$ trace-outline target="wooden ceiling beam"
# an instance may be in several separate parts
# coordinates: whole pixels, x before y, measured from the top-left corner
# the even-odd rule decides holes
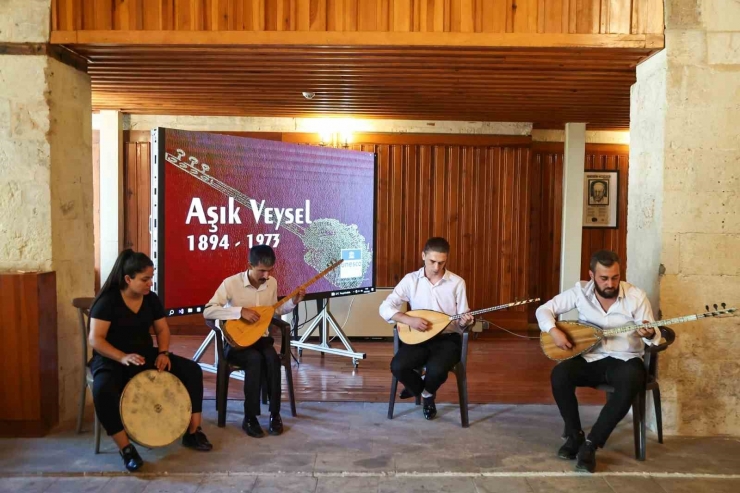
[[[663,35],[644,34],[503,33],[420,32],[336,31],[152,31],[79,30],[75,31],[51,31],[51,44],[179,45],[244,46],[284,45],[291,46],[368,46],[379,47],[400,46],[433,47],[542,48],[602,48],[663,49]]]

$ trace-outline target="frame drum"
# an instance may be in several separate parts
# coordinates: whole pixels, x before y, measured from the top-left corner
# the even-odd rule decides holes
[[[125,430],[130,439],[136,443],[148,448],[163,447],[172,443],[184,435],[188,428],[192,413],[191,400],[185,387],[179,379],[167,371],[147,370],[138,374],[127,383],[121,396],[120,405],[120,415]]]

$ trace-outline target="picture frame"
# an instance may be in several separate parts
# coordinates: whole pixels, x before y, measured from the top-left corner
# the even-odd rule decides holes
[[[590,169],[584,171],[583,202],[583,228],[618,228],[619,182],[618,170],[598,170]]]

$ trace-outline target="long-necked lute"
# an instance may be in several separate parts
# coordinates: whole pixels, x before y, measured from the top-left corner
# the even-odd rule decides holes
[[[260,317],[258,321],[250,323],[242,318],[235,320],[226,321],[222,326],[224,337],[231,346],[237,348],[242,349],[250,346],[259,340],[268,328],[274,315],[276,310],[285,303],[290,300],[301,290],[306,288],[340,265],[344,260],[338,260],[300,286],[284,297],[275,304],[270,306],[265,306],[249,307],[250,310],[258,313]]]
[[[736,312],[736,308],[725,309],[712,311],[648,323],[624,326],[605,330],[595,325],[580,321],[557,321],[555,326],[566,334],[573,347],[565,350],[558,348],[549,333],[541,332],[540,337],[541,348],[547,357],[556,361],[562,361],[570,359],[590,351],[600,343],[604,338],[622,333],[627,333],[643,328],[656,328],[662,326],[674,325]]]
[[[450,315],[432,310],[412,310],[405,313],[412,317],[422,318],[432,326],[425,331],[418,331],[405,324],[398,322],[397,329],[399,337],[405,344],[413,345],[427,341],[443,331],[452,321],[460,320],[464,314]],[[465,313],[474,317],[481,314],[539,301],[540,298],[526,300],[509,303],[488,308],[472,311]]]

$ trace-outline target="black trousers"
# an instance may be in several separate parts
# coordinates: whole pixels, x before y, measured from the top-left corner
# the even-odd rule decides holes
[[[155,368],[154,364],[159,352],[155,346],[136,352],[145,358],[145,364],[140,366],[131,365],[125,366],[115,361],[98,355],[94,356],[90,363],[94,377],[92,394],[96,413],[101,424],[109,436],[124,430],[120,414],[120,401],[123,390],[128,381],[140,372]],[[202,413],[203,387],[202,368],[192,360],[170,354],[171,367],[169,371],[183,383],[187,390],[191,400],[192,413]]]
[[[278,355],[273,346],[274,338],[269,337],[262,337],[253,345],[243,349],[236,349],[228,345],[225,346],[225,355],[228,361],[243,368],[245,373],[244,384],[244,415],[251,418],[260,415],[260,390],[264,372],[267,380],[269,401],[269,409],[271,413],[279,413],[281,402],[281,363]]]
[[[589,363],[581,356],[560,363],[553,368],[551,375],[551,381],[553,394],[565,423],[566,434],[576,433],[582,429],[575,392],[577,387],[595,387],[601,384],[607,384],[614,387],[615,391],[608,399],[587,438],[599,447],[603,447],[613,430],[628,412],[637,393],[644,390],[646,374],[643,359],[635,358],[625,361],[609,357]]]
[[[391,372],[413,395],[418,396],[425,390],[433,395],[447,379],[449,371],[460,361],[462,342],[460,334],[454,333],[443,333],[426,342],[414,345],[408,345],[400,341],[399,349],[391,361]],[[426,366],[426,371],[424,379],[414,370]]]

